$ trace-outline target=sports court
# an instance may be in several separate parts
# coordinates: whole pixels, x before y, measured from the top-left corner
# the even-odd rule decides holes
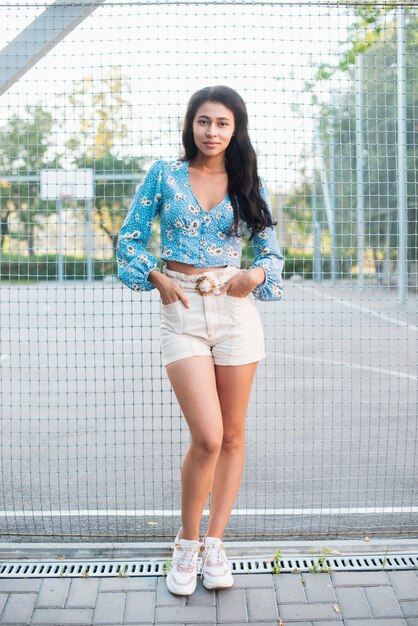
[[[187,432],[160,361],[158,328],[159,302],[155,294],[133,294],[116,281],[90,283],[74,281],[61,285],[46,282],[25,286],[2,286],[1,313],[2,343],[2,510],[0,516],[2,532],[32,540],[52,534],[64,538],[169,539],[179,522],[180,458],[187,445]],[[342,280],[336,285],[290,278],[283,303],[258,303],[266,330],[267,358],[260,364],[248,416],[247,461],[242,487],[228,530],[228,538],[257,538],[333,536],[348,537],[375,532],[407,533],[415,529],[418,515],[416,474],[417,466],[416,418],[417,414],[417,297],[411,296],[406,306],[399,307],[396,291],[370,285],[360,291],[357,284]]]

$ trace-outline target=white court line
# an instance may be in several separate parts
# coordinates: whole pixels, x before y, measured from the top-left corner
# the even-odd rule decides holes
[[[359,507],[334,507],[312,508],[258,508],[254,509],[240,508],[232,510],[232,516],[285,516],[338,515],[373,514],[418,513],[418,507],[410,506],[386,506],[388,507],[377,506]],[[124,517],[128,516],[137,517],[157,517],[170,516],[181,517],[181,510],[175,510],[151,509],[147,510],[89,509],[71,510],[64,509],[62,510],[44,510],[46,511],[34,510],[0,511],[0,518],[13,517],[77,517],[81,516],[94,517]],[[203,515],[208,516],[210,510],[204,510]]]
[[[293,359],[301,361],[306,361],[319,364],[339,365],[345,367],[364,370],[386,374],[390,376],[396,376],[400,378],[404,378],[416,381],[418,380],[418,376],[398,371],[399,370],[393,370],[371,366],[350,363],[322,358],[317,358],[306,356],[290,355],[286,354],[285,358]]]
[[[379,318],[401,327],[404,327],[413,332],[418,332],[418,326],[413,325],[388,315],[380,313],[366,307],[359,305],[354,304],[353,302],[334,297],[334,296],[321,291],[321,296],[326,299],[335,301],[340,303],[343,305],[358,311],[367,313],[372,316]],[[295,284],[294,287],[302,289],[309,289],[313,291],[318,295],[318,288],[313,287],[309,286],[304,286]]]

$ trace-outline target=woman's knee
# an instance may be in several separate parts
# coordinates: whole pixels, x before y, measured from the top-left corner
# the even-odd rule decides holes
[[[211,433],[204,436],[197,438],[192,436],[191,443],[191,447],[194,453],[204,457],[211,457],[218,456],[220,452],[223,442],[222,433],[218,434],[215,433]]]
[[[242,450],[245,445],[245,432],[238,432],[232,431],[234,432],[224,432],[222,440],[222,451],[229,453],[233,453],[239,450]]]

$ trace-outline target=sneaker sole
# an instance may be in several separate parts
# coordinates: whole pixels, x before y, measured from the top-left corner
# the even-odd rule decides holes
[[[171,579],[167,578],[167,587],[170,592],[174,595],[184,596],[188,596],[193,594],[195,590],[197,585],[197,580],[196,583],[192,589],[177,588],[177,587],[172,585],[170,580]]]
[[[203,577],[203,586],[208,590],[221,589],[225,588],[229,588],[233,586],[234,582],[233,579],[231,582],[223,583],[218,583],[214,582],[212,583],[208,583]]]

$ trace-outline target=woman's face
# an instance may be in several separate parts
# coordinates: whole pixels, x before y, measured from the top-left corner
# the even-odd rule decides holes
[[[193,132],[194,140],[198,150],[205,156],[217,156],[225,152],[231,140],[235,127],[234,115],[232,111],[219,102],[208,102],[202,104],[198,109],[194,118],[193,125]]]

